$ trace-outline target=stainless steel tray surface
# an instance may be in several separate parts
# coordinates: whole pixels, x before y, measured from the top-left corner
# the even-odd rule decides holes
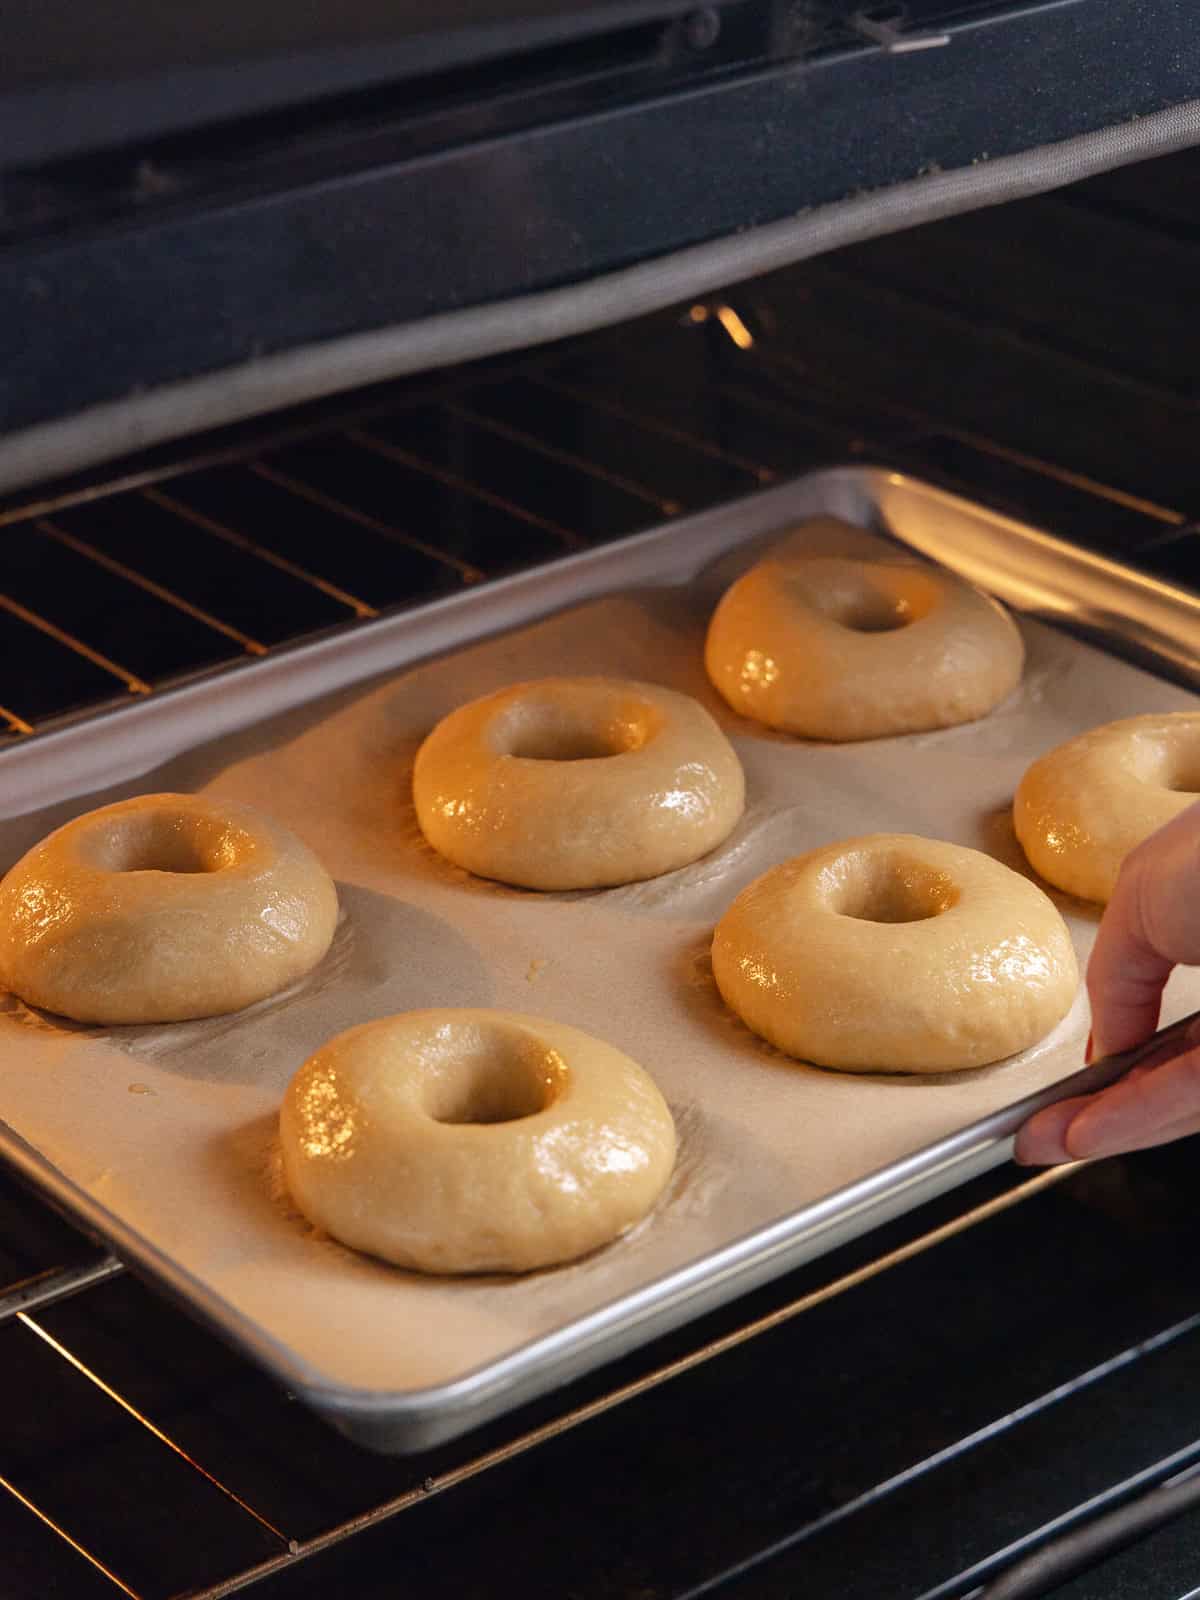
[[[955,567],[1020,608],[1097,628],[1186,681],[1200,605],[1109,563],[896,474],[842,468],[447,603],[240,671],[231,688],[215,680],[12,750],[1,757],[0,859],[7,861],[67,816],[117,795],[178,786],[258,803],[311,840],[340,883],[344,918],[326,963],[290,993],[231,1017],[171,1027],[94,1029],[55,1022],[10,999],[1,1017],[0,1152],[75,1215],[357,1441],[391,1451],[423,1448],[461,1432],[766,1280],[1005,1158],[1018,1121],[1079,1065],[1086,1026],[1082,1000],[1049,1039],[1020,1058],[979,1072],[927,1078],[847,1077],[787,1062],[724,1011],[706,963],[711,926],[734,894],[768,865],[826,840],[883,827],[953,839],[1022,865],[1007,817],[1012,790],[1029,758],[1078,730],[1125,714],[1194,705],[1190,693],[1035,621],[1025,624],[1030,660],[1023,686],[987,720],[960,729],[839,748],[780,738],[735,718],[706,685],[700,654],[705,622],[721,589],[768,544],[795,537],[808,548],[876,550],[887,533]],[[634,1234],[581,1263],[522,1279],[427,1280],[372,1262],[314,1234],[289,1206],[277,1169],[274,1113],[290,1072],[325,1038],[352,1023],[412,1006],[488,1004],[567,1020],[610,1039],[649,1067],[674,1107],[682,1136],[679,1167],[662,1205]],[[476,881],[442,863],[419,838],[406,789],[413,752],[434,720],[475,693],[546,672],[600,672],[660,680],[704,700],[734,739],[748,774],[748,813],[728,844],[701,863],[650,883],[591,894],[539,896]],[[1094,936],[1095,910],[1060,898],[1082,957]],[[1182,974],[1170,986],[1168,1017],[1200,1006],[1200,978]],[[790,529],[829,512],[862,530]],[[95,792],[101,761],[123,780]]]

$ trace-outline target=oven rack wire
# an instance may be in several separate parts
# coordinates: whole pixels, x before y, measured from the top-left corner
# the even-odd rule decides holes
[[[855,249],[620,329],[525,358],[380,388],[8,498],[0,507],[0,716],[12,744],[311,638],[641,530],[839,459],[871,460],[918,472],[1185,587],[1200,588],[1200,490],[1194,481],[1195,352],[1165,336],[1151,307],[1135,329],[1113,314],[1114,261],[1170,244],[1182,301],[1194,279],[1177,197],[1195,167],[1176,161],[1135,190],[1125,173],[1015,208],[1004,227],[983,213]],[[0,1335],[9,1359],[0,1389],[16,1427],[0,1454],[0,1528],[15,1526],[67,1592],[212,1599],[244,1589],[452,1490],[843,1293],[1060,1181],[999,1179],[975,1205],[829,1276],[790,1281],[765,1310],[707,1323],[550,1404],[414,1463],[379,1462],[328,1434],[271,1386],[133,1281],[119,1263],[6,1179],[0,1181]],[[164,1501],[214,1534],[172,1553],[170,1536],[113,1526],[113,1509],[170,1480]],[[283,1495],[273,1489],[304,1458],[334,1463],[335,1490],[293,1477]],[[1022,242],[1008,271],[987,279],[980,263],[1015,234]],[[1078,238],[1089,239],[1095,272],[1080,295]],[[1030,394],[1053,395],[1058,423],[1034,415]],[[100,1490],[110,1460],[128,1476],[111,1498]],[[154,1339],[186,1353],[155,1372]],[[254,1425],[281,1441],[255,1460]],[[1114,418],[1127,422],[1121,449],[1112,444]],[[1063,244],[1046,258],[1052,222]]]
[[[391,1462],[382,1471],[401,1482],[400,1491],[301,1537],[292,1536],[224,1480],[50,1329],[44,1315],[50,1308],[122,1275],[126,1270],[114,1254],[95,1248],[80,1262],[48,1268],[0,1288],[0,1330],[10,1323],[23,1335],[37,1339],[145,1435],[223,1497],[226,1517],[255,1524],[274,1548],[240,1568],[186,1591],[187,1600],[223,1600],[462,1484],[744,1344],[942,1244],[1071,1176],[1061,1167],[999,1186],[999,1191],[884,1250],[798,1293],[793,1291],[761,1313],[715,1332],[706,1318],[705,1336],[666,1358],[622,1363],[622,1379],[601,1385],[593,1395],[565,1408],[553,1408],[545,1420],[488,1430],[484,1449],[471,1437],[421,1460],[418,1471]],[[0,1488],[39,1521],[116,1592],[141,1600],[151,1592],[132,1585],[17,1484],[0,1473]],[[1063,1395],[1054,1389],[1024,1408],[1029,1415],[1056,1403]],[[1171,1332],[1174,1338],[1200,1329],[1200,1314]],[[1131,1360],[1137,1352],[1127,1352],[1115,1360]],[[1071,1392],[1090,1380],[1085,1373]],[[436,1471],[424,1470],[435,1459]]]

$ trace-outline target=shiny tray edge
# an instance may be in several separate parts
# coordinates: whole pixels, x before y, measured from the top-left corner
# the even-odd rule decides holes
[[[495,584],[278,653],[274,658],[191,683],[0,753],[9,816],[148,770],[156,762],[319,696],[541,618],[558,610],[640,585],[685,582],[716,558],[813,516],[832,515],[885,534],[968,577],[1023,613],[1069,627],[1190,687],[1200,687],[1200,600],[972,501],[883,468],[837,466]],[[448,1384],[409,1393],[336,1387],[68,1179],[15,1132],[0,1122],[0,1153],[29,1182],[222,1337],[360,1445],[397,1453],[420,1451],[454,1438],[861,1235],[1007,1160],[1014,1132],[1031,1113],[1065,1094],[1101,1087],[1104,1062],[1020,1100],[552,1333]]]

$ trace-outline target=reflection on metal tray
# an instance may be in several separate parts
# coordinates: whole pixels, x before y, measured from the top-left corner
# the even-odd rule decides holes
[[[368,625],[350,638],[301,647],[279,662],[241,669],[238,694],[222,697],[218,683],[195,684],[106,720],[104,775],[139,772],[213,729],[214,715],[227,732],[326,691],[462,642],[464,630],[482,635],[591,596],[655,584],[691,583],[717,557],[784,528],[801,518],[829,510],[862,525],[884,518],[896,533],[952,566],[965,561],[971,576],[1031,609],[1062,615],[1069,595],[1083,593],[1096,608],[1130,617],[1139,636],[1162,645],[1162,661],[1178,674],[1185,670],[1186,635],[1195,627],[1196,602],[1169,595],[1149,581],[895,475],[843,468],[626,542],[431,608],[420,631],[390,620]],[[16,1164],[243,1346],[354,1438],[388,1449],[419,1448],[472,1426],[834,1245],[1005,1157],[1004,1137],[1015,1123],[1012,1108],[993,1103],[987,1117],[870,1172],[865,1168],[821,1198],[739,1233],[731,1211],[724,1237],[710,1236],[708,1248],[612,1295],[614,1283],[555,1326],[544,1324],[510,1350],[434,1383],[360,1384],[334,1379],[287,1349],[278,1331],[245,1314],[218,1284],[192,1271],[182,1249],[166,1246],[124,1214],[111,1185],[66,1178],[59,1150],[54,1163],[14,1136],[6,1146]],[[87,726],[14,749],[6,759],[32,803],[53,804],[87,788],[97,777]],[[1136,673],[1109,667],[1126,695],[1138,693]],[[1178,704],[1180,695],[1159,685],[1159,703]],[[1092,624],[1097,617],[1072,608],[1071,621]],[[37,819],[26,818],[16,830],[40,831]],[[1024,753],[1018,741],[1008,756],[1019,763]],[[253,752],[253,734],[239,753]]]

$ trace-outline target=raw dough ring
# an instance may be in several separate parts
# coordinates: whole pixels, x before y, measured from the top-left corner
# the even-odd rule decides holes
[[[568,1261],[607,1243],[649,1213],[672,1172],[676,1147],[673,1121],[662,1095],[645,1071],[615,1048],[573,1027],[500,1010],[438,1009],[411,1012],[360,1025],[333,1038],[301,1067],[286,1090],[280,1125],[285,1178],[291,1196],[307,1217],[343,1243],[403,1266],[431,1273],[523,1271]]]
[[[21,858],[0,883],[0,983],[29,1003],[83,1022],[136,1023],[183,1020],[233,1011],[281,989],[311,969],[327,951],[338,919],[334,883],[308,848],[285,828],[250,808],[186,794],[142,795],[80,815],[48,836]]]
[[[725,593],[711,619],[706,642],[706,669],[715,687],[737,712],[777,729],[818,740],[849,741],[927,730],[977,719],[995,707],[1019,682],[1025,656],[1022,638],[1010,616],[995,602],[949,571],[899,560],[867,560],[815,555],[775,557],[755,565]]]
[[[980,1066],[1024,1050],[1042,1038],[1068,1012],[1079,982],[1075,956],[1065,923],[1048,897],[1028,880],[986,855],[963,847],[909,835],[875,834],[829,845],[771,869],[741,892],[717,926],[712,949],[713,972],[723,997],[751,1028],[790,1055],[843,1070],[948,1071]]]
[[[564,890],[611,886],[653,877],[691,863],[723,842],[740,818],[744,803],[744,778],[738,757],[708,712],[689,696],[655,685],[597,677],[545,679],[513,685],[457,709],[437,725],[417,753],[412,786],[418,819],[427,841],[448,860],[480,876],[540,890]]]
[[[1031,765],[1019,784],[1014,803],[1014,829],[1031,864],[1050,884],[1082,898],[1106,903],[1112,893],[1122,861],[1141,842],[1200,797],[1200,711],[1138,715],[1098,727],[1052,750]]]

